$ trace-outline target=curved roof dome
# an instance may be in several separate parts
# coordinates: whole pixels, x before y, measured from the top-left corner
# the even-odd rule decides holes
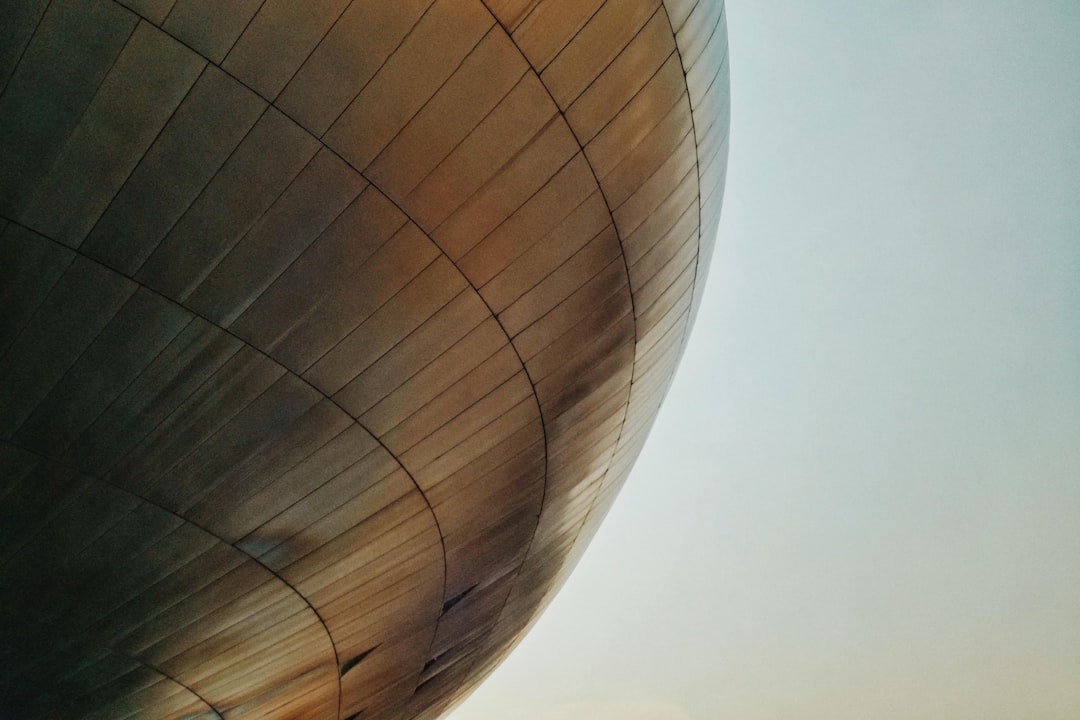
[[[638,455],[677,364],[704,280],[721,201],[728,132],[725,22],[721,3],[710,0],[311,0],[40,0],[15,4],[0,46],[0,715],[25,718],[434,718],[493,669],[570,572]]]

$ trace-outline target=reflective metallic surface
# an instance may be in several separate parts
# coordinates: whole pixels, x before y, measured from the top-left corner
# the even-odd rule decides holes
[[[0,544],[0,712],[23,718],[435,718],[494,668],[571,570],[636,458],[676,367],[707,268],[722,196],[729,124],[725,20],[719,2],[422,0],[380,1],[41,0],[13,4],[0,45]]]

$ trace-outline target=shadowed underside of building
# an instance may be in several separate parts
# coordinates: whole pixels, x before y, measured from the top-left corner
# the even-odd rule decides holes
[[[723,192],[729,98],[725,17],[719,0],[234,0],[22,0],[4,3],[0,53],[0,716],[24,718],[434,718],[467,693],[512,647],[573,567],[636,458],[677,365],[704,281]]]

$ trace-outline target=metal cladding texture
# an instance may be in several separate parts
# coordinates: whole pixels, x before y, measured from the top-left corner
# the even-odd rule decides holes
[[[576,562],[638,454],[679,360],[708,265],[723,190],[729,99],[724,7],[710,0],[234,0],[30,0],[5,4],[0,69],[0,716],[27,718],[434,718],[467,693],[509,651]]]

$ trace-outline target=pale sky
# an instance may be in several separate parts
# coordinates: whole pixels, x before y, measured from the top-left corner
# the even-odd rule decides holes
[[[629,481],[576,572],[523,643],[475,694],[448,717],[455,720],[1075,720],[1080,717],[1080,1],[728,0],[733,116],[727,194],[708,288],[689,347],[661,415]]]

